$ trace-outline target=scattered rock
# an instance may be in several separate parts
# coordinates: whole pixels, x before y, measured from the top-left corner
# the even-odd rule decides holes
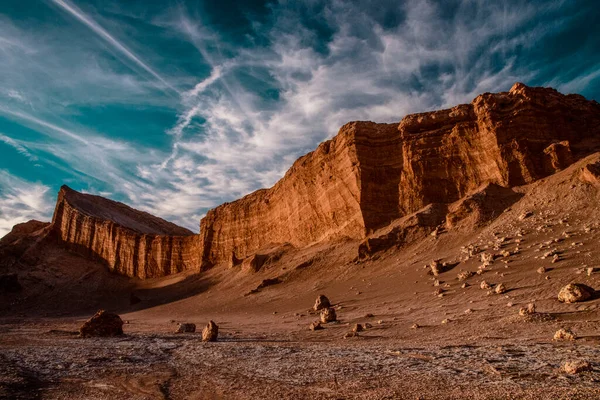
[[[469,271],[464,271],[458,274],[458,279],[459,281],[463,281],[473,276],[474,274],[473,272]]]
[[[487,266],[493,264],[494,256],[493,254],[485,252],[484,252],[480,254],[480,259],[484,266]]]
[[[313,331],[320,330],[324,329],[319,321],[315,321],[309,325],[309,330]]]
[[[123,323],[122,319],[116,314],[107,312],[104,310],[99,310],[96,314],[84,323],[79,330],[80,336],[85,337],[106,337],[122,335],[123,331],[122,327]]]
[[[566,303],[572,303],[585,301],[593,297],[594,292],[595,293],[594,289],[582,284],[577,283],[573,283],[566,286],[561,289],[558,295],[558,301]]]
[[[352,332],[362,332],[364,330],[362,325],[360,324],[355,324],[352,330]]]
[[[196,325],[192,323],[179,323],[175,333],[192,333],[196,331]]]
[[[495,287],[494,292],[497,294],[502,294],[506,292],[506,288],[504,284],[502,283],[500,283]]]
[[[530,303],[526,306],[528,307],[524,307],[520,308],[519,313],[519,315],[524,316],[528,316],[536,313],[536,308],[534,303]]]
[[[568,361],[564,363],[562,367],[563,371],[567,373],[568,374],[577,374],[581,372],[587,371],[591,371],[592,369],[591,364],[586,361],[579,360],[575,361]]]
[[[576,335],[570,330],[560,328],[554,335],[553,339],[556,341],[573,341],[576,339]]]
[[[328,308],[331,306],[329,299],[324,295],[320,294],[317,298],[313,307],[314,310],[317,311]]]
[[[217,340],[218,334],[218,328],[217,324],[213,321],[211,320],[206,326],[203,330],[202,335],[202,341],[207,342],[212,342]]]
[[[519,220],[521,220],[521,221],[532,216],[533,214],[533,212],[529,211],[523,211],[519,216]]]
[[[329,307],[322,310],[320,316],[320,320],[322,323],[326,323],[333,322],[337,320],[336,312],[334,308]]]

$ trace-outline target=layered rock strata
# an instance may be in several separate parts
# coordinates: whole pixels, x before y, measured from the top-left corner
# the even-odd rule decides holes
[[[70,249],[85,256],[103,261],[114,272],[131,277],[146,278],[158,277],[180,272],[187,269],[195,269],[199,264],[199,237],[188,230],[144,212],[133,209],[123,204],[97,196],[79,193],[63,185],[59,192],[52,223],[53,230]]]
[[[506,188],[530,183],[564,168],[593,149],[600,140],[600,104],[577,95],[563,95],[552,89],[530,87],[516,83],[509,92],[481,94],[470,103],[439,111],[408,115],[397,124],[379,124],[371,122],[352,122],[343,126],[334,138],[320,144],[316,150],[298,159],[281,180],[269,189],[261,189],[238,200],[210,210],[202,220],[199,235],[118,203],[95,196],[79,194],[65,187],[60,191],[52,228],[73,250],[104,260],[113,271],[126,275],[147,278],[221,264],[260,269],[263,249],[285,244],[300,247],[324,240],[345,238],[364,239],[397,221],[433,204],[438,211],[474,192],[482,185],[491,184]],[[488,208],[473,204],[480,196],[469,200],[452,212],[451,225],[464,218],[474,206],[487,218]],[[404,230],[390,228],[385,240],[400,237],[407,240]],[[436,211],[430,230],[443,221]],[[364,250],[368,254],[378,245],[374,239]]]

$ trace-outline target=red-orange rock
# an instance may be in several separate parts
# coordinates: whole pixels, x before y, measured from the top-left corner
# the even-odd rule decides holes
[[[106,263],[109,269],[120,274],[144,279],[163,276],[199,267],[198,236],[186,229],[141,211],[136,210],[120,203],[97,196],[79,193],[64,185],[60,190],[53,218],[53,229],[71,250],[88,257],[101,260]]]
[[[600,137],[600,104],[577,95],[563,95],[550,88],[531,88],[517,82],[509,92],[481,94],[470,103],[439,111],[408,115],[398,124],[379,124],[371,122],[352,122],[343,126],[336,137],[319,145],[316,150],[298,159],[282,179],[269,189],[261,189],[238,200],[210,210],[202,220],[199,235],[119,203],[93,196],[76,193],[65,187],[60,192],[52,227],[70,248],[80,253],[104,260],[111,269],[121,274],[143,278],[161,276],[189,269],[197,270],[218,264],[241,265],[243,270],[256,271],[265,263],[263,249],[286,245],[301,247],[321,241],[343,238],[364,239],[362,249],[365,256],[434,230],[444,219],[448,206],[470,195],[465,201],[451,205],[448,228],[466,219],[471,209],[478,212],[476,224],[495,214],[479,201],[479,196],[494,196],[505,188],[530,183],[564,168],[590,151],[590,143]],[[581,174],[585,181],[595,181],[594,166]],[[477,189],[486,184],[491,185],[477,195]]]

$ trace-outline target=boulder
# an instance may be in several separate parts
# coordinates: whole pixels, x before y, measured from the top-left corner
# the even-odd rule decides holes
[[[558,295],[558,301],[566,303],[571,303],[580,302],[588,300],[592,298],[595,292],[595,290],[585,285],[577,283],[573,283],[566,286],[561,289]]]
[[[337,320],[336,312],[334,308],[329,307],[322,310],[320,315],[320,319],[322,323],[326,323],[333,322]]]
[[[329,308],[331,305],[329,300],[326,296],[321,294],[317,298],[313,307],[314,310],[317,311],[327,308]]]
[[[208,342],[212,342],[217,340],[218,334],[218,327],[216,323],[215,322],[211,320],[206,326],[203,330],[202,335],[202,341]]]
[[[96,314],[84,323],[79,330],[80,336],[85,337],[106,337],[122,335],[123,331],[122,327],[123,323],[122,319],[116,314],[108,312],[104,310],[99,310]]]

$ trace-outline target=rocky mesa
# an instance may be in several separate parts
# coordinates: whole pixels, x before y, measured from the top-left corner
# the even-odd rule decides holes
[[[470,205],[475,191],[485,185],[487,193],[501,193],[502,189],[527,184],[556,172],[596,149],[600,139],[600,104],[578,95],[564,95],[551,88],[536,88],[517,83],[508,92],[481,94],[470,103],[444,110],[408,115],[398,123],[351,122],[343,126],[334,138],[320,144],[317,149],[297,160],[281,180],[271,188],[259,190],[231,203],[226,203],[208,212],[201,222],[199,235],[149,214],[101,197],[78,193],[66,187],[60,190],[51,229],[69,249],[105,262],[111,270],[123,275],[142,278],[158,277],[187,270],[197,270],[221,264],[237,265],[267,248],[283,244],[302,247],[325,240],[346,238],[360,240],[370,237],[374,231],[388,229],[388,236],[407,237],[397,232],[400,221],[427,222],[431,229],[446,219],[447,206],[463,198]],[[453,210],[449,227],[455,225],[464,213]],[[431,210],[441,215],[432,219]]]
[[[131,277],[148,278],[164,276],[195,268],[199,264],[198,237],[190,231],[145,212],[136,210],[124,204],[97,196],[77,192],[64,185],[59,192],[52,223],[52,230],[69,249],[84,256],[99,260],[105,263],[111,271]]]

